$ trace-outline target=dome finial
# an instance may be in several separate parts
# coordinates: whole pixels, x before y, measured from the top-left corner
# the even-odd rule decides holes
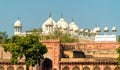
[[[63,18],[63,12],[61,15],[61,18]]]
[[[72,17],[72,21],[75,21],[73,19]]]
[[[19,15],[17,19],[19,20]]]
[[[97,27],[96,23],[95,26],[96,27]]]
[[[114,26],[115,28],[115,23]]]
[[[51,17],[51,13],[49,13],[49,17]]]

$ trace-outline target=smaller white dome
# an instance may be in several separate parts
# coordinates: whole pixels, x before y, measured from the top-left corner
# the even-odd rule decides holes
[[[54,20],[50,17],[46,22],[45,25],[53,25]]]
[[[101,32],[100,27],[96,27],[96,32],[100,32],[100,30]]]
[[[87,34],[89,32],[87,28],[85,31]]]
[[[93,30],[91,30],[90,32],[92,35],[93,31]]]
[[[109,30],[107,26],[104,28],[105,33],[106,32],[110,31]]]
[[[97,29],[96,26],[93,30],[93,33],[96,33]]]
[[[69,29],[73,29],[75,31],[79,30],[79,27],[72,21],[69,25]]]
[[[112,31],[117,31],[117,30],[115,26],[113,26],[112,29]]]
[[[68,28],[68,24],[62,17],[57,23],[58,28],[67,29]]]
[[[80,32],[83,32],[83,29],[81,27]]]
[[[22,26],[22,24],[20,20],[18,18],[14,25],[15,26]]]

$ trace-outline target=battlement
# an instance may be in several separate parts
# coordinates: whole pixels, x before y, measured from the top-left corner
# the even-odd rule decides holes
[[[40,40],[41,43],[60,43],[60,40],[58,39],[51,39],[47,40]]]
[[[63,45],[77,45],[77,42],[72,43],[74,42],[70,43],[60,43]]]

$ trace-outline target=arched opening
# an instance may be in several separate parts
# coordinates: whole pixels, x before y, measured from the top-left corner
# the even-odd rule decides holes
[[[69,70],[71,69],[67,66],[66,66],[61,70]]]
[[[4,67],[2,66],[0,66],[0,70],[4,70]]]
[[[120,70],[120,67],[115,67],[114,70]]]
[[[72,69],[75,70],[80,70],[78,66],[76,66]]]
[[[19,70],[23,70],[25,69],[21,66],[20,66],[16,69]]]
[[[52,70],[52,60],[48,58],[45,58],[42,63],[42,70]]]
[[[86,67],[83,68],[83,70],[90,70],[90,68],[86,66]]]
[[[6,69],[9,70],[13,70],[15,69],[11,66],[10,66]]]
[[[95,66],[93,70],[100,70],[100,67],[96,66],[96,68]]]
[[[112,69],[108,66],[107,66],[103,69],[106,70],[110,70]]]

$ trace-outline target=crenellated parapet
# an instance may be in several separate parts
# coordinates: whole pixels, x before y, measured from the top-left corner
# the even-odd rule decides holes
[[[58,39],[52,39],[48,40],[40,40],[41,43],[60,43],[60,40]]]

